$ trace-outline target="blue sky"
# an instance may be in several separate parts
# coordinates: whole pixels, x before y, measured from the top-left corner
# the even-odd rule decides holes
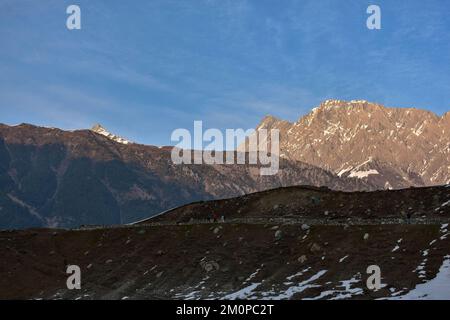
[[[82,0],[74,1],[52,0],[0,0],[0,122],[10,124],[25,122],[68,129],[87,128],[98,121],[111,131],[141,143],[161,145],[170,143],[170,133],[177,128],[192,129],[194,120],[203,120],[206,128],[253,128],[266,113],[294,121],[325,99],[364,99],[392,106],[424,108],[440,114],[450,110],[450,3],[445,0],[416,1],[312,0],[293,1],[257,0],[216,0],[160,1]],[[81,7],[82,29],[73,31],[66,30],[66,7],[74,3]],[[367,7],[371,4],[380,5],[382,13],[382,29],[375,31],[366,29]]]

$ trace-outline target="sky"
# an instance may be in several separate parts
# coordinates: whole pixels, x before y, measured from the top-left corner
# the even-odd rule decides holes
[[[204,128],[244,128],[254,128],[264,116],[268,114],[294,122],[325,99],[361,99],[397,107],[413,107],[430,110],[440,115],[450,110],[450,3],[446,0],[373,1],[357,0],[251,0],[135,0],[131,1],[113,0],[0,0],[0,123],[15,125],[23,122],[66,129],[90,128],[94,123],[100,123],[112,132],[139,143],[169,146],[171,133],[178,128],[192,130],[194,120],[202,120]],[[81,30],[68,30],[66,9],[71,3],[81,7]],[[381,30],[370,30],[366,27],[367,7],[373,4],[381,8]]]

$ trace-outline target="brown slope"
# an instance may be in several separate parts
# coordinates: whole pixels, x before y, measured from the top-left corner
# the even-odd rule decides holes
[[[139,223],[140,224],[167,222],[175,223],[198,222],[206,221],[216,217],[220,220],[223,216],[226,221],[241,220],[261,221],[262,223],[275,219],[290,221],[311,220],[326,223],[344,223],[348,220],[355,221],[377,221],[381,220],[392,221],[399,220],[405,222],[415,220],[429,220],[450,219],[450,186],[413,188],[397,190],[384,190],[369,192],[344,192],[308,186],[295,186],[291,187],[269,190],[235,198],[193,203],[172,210],[158,216]]]
[[[29,299],[33,298],[52,299],[173,299],[192,298],[227,299],[231,298],[286,299],[318,298],[363,299],[383,298],[406,294],[420,283],[433,280],[448,260],[450,252],[448,225],[450,205],[444,205],[449,199],[448,187],[439,187],[365,193],[338,193],[309,187],[273,190],[243,197],[243,216],[266,214],[268,218],[276,218],[291,210],[283,204],[293,204],[296,209],[311,208],[308,218],[311,222],[327,208],[332,214],[336,209],[353,219],[340,224],[329,222],[311,223],[308,229],[301,224],[273,222],[259,223],[231,221],[220,223],[157,224],[115,228],[100,228],[92,230],[37,230],[0,232],[0,299]],[[349,214],[349,207],[341,208],[341,201],[356,208],[365,202],[365,208],[378,208],[374,215],[387,216],[384,210],[388,204],[397,203],[401,206],[409,206],[421,217],[425,212],[426,220],[398,221],[394,224],[371,224],[368,220],[359,221]],[[66,287],[67,275],[65,271],[68,264],[80,265],[82,276],[82,289],[69,291]],[[383,288],[375,292],[366,288],[367,266],[377,264],[381,270]],[[450,298],[450,291],[440,290],[441,298]],[[446,224],[430,219],[438,215]],[[273,209],[273,204],[284,205],[279,210]],[[449,288],[445,281],[440,284],[441,289]],[[217,201],[218,208],[229,201]],[[318,198],[312,207],[311,196]]]

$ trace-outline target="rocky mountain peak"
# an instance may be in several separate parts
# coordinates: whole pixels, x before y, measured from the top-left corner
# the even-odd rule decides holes
[[[379,187],[397,188],[414,186],[443,184],[450,183],[450,112],[440,117],[429,111],[412,108],[399,108],[389,107],[363,100],[354,100],[348,101],[332,99],[325,101],[294,123],[266,117],[256,129],[266,127],[280,129],[280,155],[285,158],[304,162],[330,170],[342,176],[347,175],[365,180],[375,180]],[[363,163],[365,168],[359,168]]]
[[[127,144],[131,143],[131,142],[119,136],[115,135],[111,133],[107,130],[100,124],[96,123],[91,129],[91,131],[104,136],[116,142],[123,144]]]
[[[280,119],[271,115],[266,115],[261,121],[256,128],[256,130],[263,129],[270,129],[277,128],[281,126],[289,126],[293,124],[285,120]]]
[[[106,131],[106,130],[101,124],[97,123],[98,124],[94,124],[91,129],[91,130],[95,132]]]
[[[446,113],[441,117],[441,122],[446,124],[448,128],[449,126],[450,128],[450,111]]]

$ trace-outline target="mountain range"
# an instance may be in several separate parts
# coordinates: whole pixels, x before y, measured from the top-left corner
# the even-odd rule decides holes
[[[231,197],[268,189],[299,184],[330,187],[339,190],[372,189],[376,187],[354,178],[341,178],[326,170],[297,161],[281,160],[278,176],[260,176],[259,165],[175,165],[171,159],[171,147],[146,146],[129,142],[108,132],[99,126],[95,126],[93,130],[64,131],[59,129],[39,127],[27,124],[15,126],[0,125],[0,228],[53,227],[77,227],[84,224],[94,224],[111,225],[128,223],[147,218],[164,210],[194,201]]]
[[[280,129],[280,171],[274,176],[260,176],[259,165],[176,165],[171,160],[171,146],[161,147],[137,144],[109,132],[99,124],[88,130],[67,131],[24,124],[14,126],[0,125],[0,229],[38,227],[77,227],[81,225],[111,225],[129,223],[150,217],[165,210],[195,201],[227,198],[280,187],[308,185],[346,191],[365,191],[437,185],[450,183],[450,112],[440,117],[430,112],[414,109],[388,108],[364,101],[327,100],[294,123],[267,116],[256,129]],[[249,151],[245,143],[238,148],[238,152]]]
[[[308,114],[293,123],[270,116],[265,117],[256,129],[280,129],[280,157],[304,162],[330,171],[341,177],[354,177],[376,185],[380,189],[396,189],[414,186],[429,186],[450,183],[450,111],[440,117],[429,111],[412,108],[392,108],[361,100],[346,101],[340,100],[326,100]],[[248,144],[244,143],[238,148],[242,151],[249,151]]]

